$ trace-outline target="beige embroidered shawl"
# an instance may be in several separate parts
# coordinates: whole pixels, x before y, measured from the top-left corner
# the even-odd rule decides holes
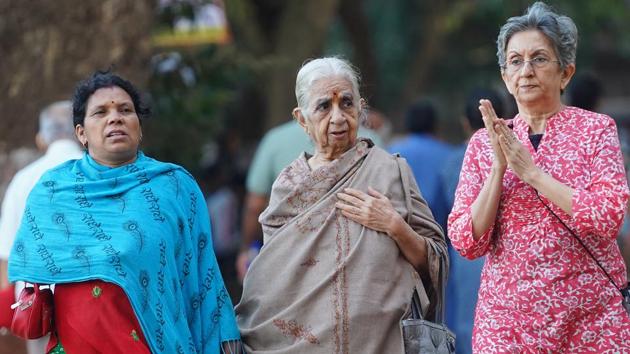
[[[419,235],[427,240],[431,283],[438,284],[439,257],[446,257],[446,246],[442,232],[421,196],[407,164],[401,159],[400,169],[395,157],[376,147],[370,147],[370,141],[363,140],[338,159],[314,171],[310,170],[304,153],[279,175],[273,187],[270,204],[260,218],[264,233],[264,245],[259,255],[252,264],[245,279],[242,299],[236,308],[238,324],[247,353],[403,353],[399,322],[408,309],[414,285],[422,284],[415,270],[404,258],[393,240],[386,235],[364,227],[342,216],[334,206],[337,200],[336,193],[349,186],[366,192],[369,185],[389,197],[395,209],[407,219],[406,201],[401,181],[401,171],[409,175],[413,211],[410,224]],[[427,286],[428,293],[433,293],[433,286]]]

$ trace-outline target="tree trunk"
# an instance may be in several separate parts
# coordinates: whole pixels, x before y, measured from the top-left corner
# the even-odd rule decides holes
[[[360,69],[361,77],[362,95],[367,101],[368,105],[378,107],[379,102],[375,99],[379,97],[380,82],[379,81],[377,60],[370,34],[370,27],[364,12],[363,4],[363,0],[342,0],[339,10],[340,18],[348,34],[349,39],[354,48],[353,63]]]
[[[430,7],[430,11],[423,22],[425,24],[422,32],[424,35],[422,43],[412,55],[412,60],[408,71],[409,73],[401,94],[400,102],[397,106],[398,110],[393,113],[395,125],[400,128],[399,124],[402,124],[402,117],[406,108],[420,95],[424,92],[432,69],[435,65],[442,55],[445,47],[444,42],[452,33],[456,33],[460,28],[466,18],[471,14],[474,9],[475,4],[469,1],[454,1],[456,2],[446,3],[438,2]]]
[[[295,91],[295,78],[301,64],[307,59],[316,57],[320,55],[331,24],[336,14],[338,0],[306,0],[304,1],[290,1],[286,7],[278,28],[275,38],[272,66],[265,81],[267,88],[266,92],[268,106],[267,111],[267,128],[272,127],[290,119],[292,109],[296,106]]]
[[[77,81],[85,78],[94,71],[114,66],[117,72],[142,87],[149,73],[147,69],[151,53],[150,34],[154,2],[150,0],[132,1],[120,0],[86,1],[64,0],[47,1],[41,0],[22,1],[12,0],[0,0],[0,83],[4,98],[0,100],[0,154],[20,146],[33,146],[39,111],[54,100],[70,99]]]
[[[231,0],[226,2],[228,16],[232,32],[241,55],[257,59],[260,72],[260,83],[259,90],[266,104],[265,112],[251,112],[264,121],[265,130],[290,119],[292,108],[296,106],[294,91],[295,77],[300,66],[306,60],[320,55],[331,24],[337,12],[339,0],[265,1]]]

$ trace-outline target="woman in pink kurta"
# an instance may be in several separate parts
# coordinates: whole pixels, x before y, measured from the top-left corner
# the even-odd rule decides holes
[[[480,100],[480,108],[486,127],[474,135],[467,150],[448,229],[453,246],[464,256],[471,259],[486,255],[475,319],[473,350],[477,353],[630,353],[630,317],[625,311],[618,287],[626,284],[626,268],[615,240],[629,195],[615,123],[609,116],[562,105],[560,96],[575,71],[575,51],[577,43],[577,31],[571,19],[556,14],[543,3],[535,3],[523,16],[511,18],[502,28],[497,42],[502,77],[509,92],[515,97],[520,112],[514,119],[505,121],[497,118],[490,101]],[[612,284],[601,269],[559,219],[575,233],[610,275],[617,286]]]

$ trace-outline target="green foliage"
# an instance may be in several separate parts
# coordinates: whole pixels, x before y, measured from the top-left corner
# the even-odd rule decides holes
[[[149,89],[153,102],[153,117],[147,124],[145,150],[153,156],[162,160],[179,163],[193,173],[198,172],[202,146],[216,139],[224,130],[227,125],[226,108],[233,104],[238,97],[241,90],[251,84],[253,78],[247,64],[236,59],[237,53],[230,47],[208,46],[200,49],[175,52],[155,56],[153,70],[149,85]],[[171,60],[171,64],[166,71],[163,65],[166,60]]]
[[[393,0],[388,2],[376,1],[370,1],[366,6],[366,13],[372,25],[373,30],[370,34],[375,47],[379,71],[382,97],[376,98],[375,102],[381,109],[392,110],[401,92],[406,74],[410,67],[414,49],[419,41],[423,40],[422,23],[424,19],[417,15],[421,12],[418,4],[409,0]]]
[[[379,90],[380,96],[375,99],[379,108],[390,114],[401,112],[401,93],[410,72],[426,58],[436,58],[431,65],[428,76],[417,91],[416,95],[429,95],[437,100],[442,125],[451,127],[444,134],[449,137],[453,135],[453,125],[462,113],[464,97],[469,90],[477,86],[488,86],[504,90],[496,58],[496,40],[499,29],[509,17],[521,15],[535,1],[471,0],[458,0],[446,2],[432,2],[417,0],[392,0],[385,2],[377,0],[366,0],[363,9],[370,23],[370,35],[378,64]],[[595,70],[613,62],[630,63],[630,3],[622,0],[556,0],[547,2],[559,12],[568,15],[576,22],[580,35],[577,60],[578,71]],[[328,54],[342,54],[353,60],[352,43],[348,43],[341,23],[331,28],[327,50]],[[422,53],[415,62],[414,54],[430,37],[438,35],[437,30],[445,34],[438,47],[439,51]],[[433,32],[427,32],[432,21],[439,21],[438,25],[433,27]]]
[[[465,94],[475,86],[488,86],[503,89],[496,57],[496,38],[500,27],[509,17],[521,15],[533,1],[475,0],[456,0],[444,2],[433,2],[418,0],[352,1],[358,14],[365,15],[370,28],[367,33],[376,65],[371,84],[377,86],[374,97],[368,97],[368,103],[389,115],[392,120],[400,119],[410,88],[414,96],[429,95],[437,100],[442,125],[450,128],[444,134],[452,139],[457,135],[456,121],[461,114]],[[154,100],[155,118],[150,122],[147,147],[156,157],[181,163],[193,171],[196,167],[201,153],[199,147],[214,139],[231,125],[243,127],[237,131],[244,140],[259,139],[265,125],[265,105],[270,99],[263,94],[270,86],[268,74],[287,53],[273,52],[277,44],[272,41],[281,26],[277,23],[289,3],[282,1],[256,2],[252,0],[229,1],[235,42],[227,46],[180,51],[182,59],[177,70],[165,73],[154,72],[150,88]],[[578,72],[616,63],[627,66],[630,61],[630,4],[623,0],[550,0],[550,5],[573,18],[579,28]],[[354,63],[360,62],[357,48],[338,17],[328,31],[328,38],[322,55],[343,55]],[[188,85],[181,79],[180,69],[186,67],[195,73],[196,82]],[[407,85],[408,78],[419,71],[422,82],[418,85]],[[161,25],[171,22],[175,13],[165,13],[159,19]],[[436,45],[425,48],[424,44],[433,38],[440,38]],[[176,9],[177,15],[185,14],[189,9],[183,7]],[[417,69],[427,62],[428,68]]]

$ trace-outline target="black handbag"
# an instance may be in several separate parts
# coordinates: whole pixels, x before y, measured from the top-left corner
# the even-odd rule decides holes
[[[446,279],[446,275],[443,258],[440,261],[438,279],[438,289],[436,289],[436,321],[432,322],[427,319],[423,318],[423,312],[417,289],[414,289],[411,301],[411,312],[409,317],[401,320],[404,349],[404,354],[451,354],[455,353],[455,334],[447,328],[444,322],[444,306]],[[407,216],[406,221],[410,225],[412,210],[409,180],[407,174],[403,169],[400,155],[395,154],[401,176],[403,192],[404,192],[407,211]]]
[[[444,354],[451,354],[455,353],[455,334],[447,328],[444,322],[444,309],[445,281],[446,277],[441,260],[440,265],[439,285],[436,308],[436,321],[432,322],[423,318],[421,304],[417,290],[414,289],[411,305],[411,313],[409,318],[403,319],[401,324],[402,328],[404,347],[404,354],[423,354],[427,353]]]

